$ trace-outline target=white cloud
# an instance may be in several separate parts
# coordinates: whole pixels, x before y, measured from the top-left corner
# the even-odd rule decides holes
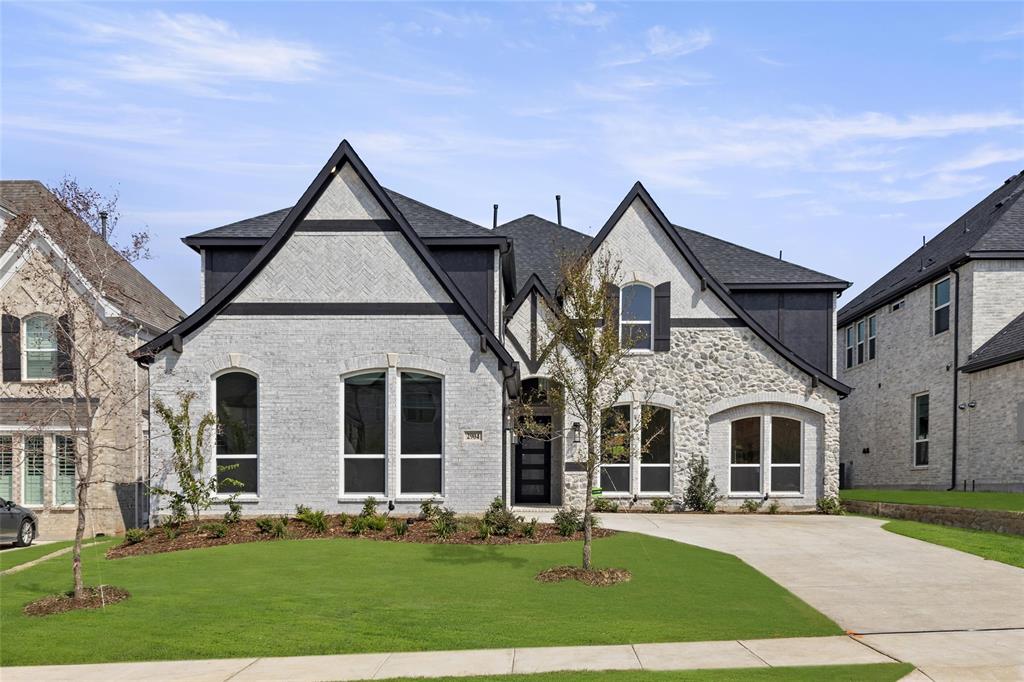
[[[582,2],[580,3],[558,3],[552,6],[549,11],[550,16],[554,19],[571,25],[598,28],[606,28],[616,16],[612,13],[601,10],[595,2]]]
[[[976,169],[999,163],[1010,162],[1016,162],[1024,160],[1024,148],[999,148],[991,146],[985,146],[976,149],[960,158],[949,161],[938,166],[935,170],[939,172],[952,172]]]
[[[702,29],[691,30],[684,34],[679,34],[659,25],[651,27],[648,31],[646,43],[648,52],[652,57],[670,59],[699,51],[709,46],[713,39],[710,31],[706,28]]]
[[[772,199],[785,198],[802,195],[811,194],[810,190],[795,188],[783,188],[768,189],[757,192],[754,196],[759,199]]]
[[[965,43],[971,42],[992,43],[1013,40],[1019,41],[1020,37],[1024,37],[1024,23],[1015,25],[991,30],[979,30],[956,33],[946,37],[946,40],[950,42]]]

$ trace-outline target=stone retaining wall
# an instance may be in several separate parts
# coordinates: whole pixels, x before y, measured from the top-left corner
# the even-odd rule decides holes
[[[850,512],[897,519],[909,520],[968,529],[1020,535],[1024,535],[1024,512],[959,508],[955,507],[904,504],[864,501],[851,501],[843,500],[843,507]]]

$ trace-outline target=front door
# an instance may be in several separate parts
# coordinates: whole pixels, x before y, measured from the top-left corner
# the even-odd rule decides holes
[[[514,498],[516,504],[531,503],[550,504],[551,468],[551,440],[521,437],[516,445],[515,456],[515,485]],[[550,417],[536,416],[533,420],[540,424],[550,424]]]

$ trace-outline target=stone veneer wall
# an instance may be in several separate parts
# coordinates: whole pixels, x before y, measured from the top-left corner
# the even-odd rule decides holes
[[[843,500],[843,507],[849,512],[970,529],[1018,535],[1024,535],[1024,513],[1020,512],[961,508],[929,505],[919,505],[853,500]]]

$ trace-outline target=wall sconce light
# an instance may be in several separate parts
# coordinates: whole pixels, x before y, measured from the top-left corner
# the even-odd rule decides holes
[[[976,401],[972,400],[969,402],[968,403],[968,407],[971,408],[975,408],[976,406]]]
[[[395,509],[395,504],[393,500],[389,500],[388,504],[388,508],[389,512],[393,512]]]
[[[574,422],[572,426],[573,436],[572,444],[579,444],[581,435],[581,424],[578,422]]]
[[[958,407],[960,410],[964,410],[967,408],[967,404],[965,403],[959,403]]]

